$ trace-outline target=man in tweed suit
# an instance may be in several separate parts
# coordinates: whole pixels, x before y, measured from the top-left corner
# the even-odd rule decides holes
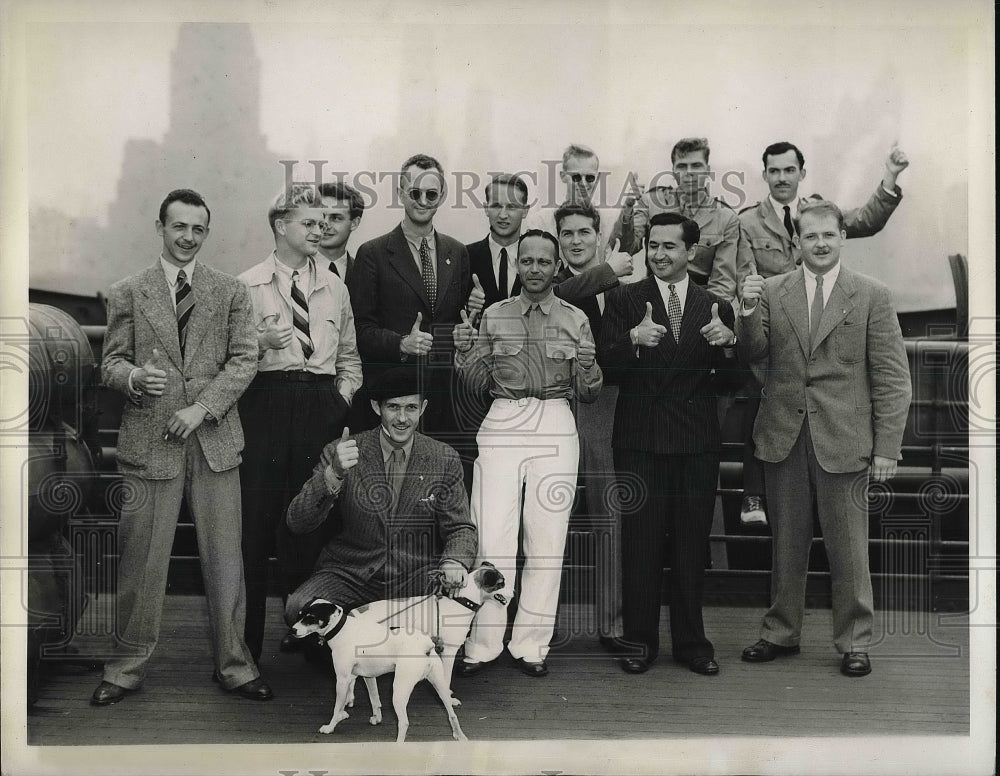
[[[159,261],[149,268],[111,286],[102,367],[103,382],[126,397],[116,456],[129,493],[121,512],[118,533],[119,568],[117,606],[118,655],[105,663],[103,680],[90,701],[100,706],[118,702],[142,684],[147,662],[157,642],[172,544],[182,497],[193,515],[207,597],[216,679],[224,689],[254,700],[269,700],[273,694],[261,677],[243,639],[245,613],[239,474],[243,436],[236,403],[256,373],[257,349],[248,291],[238,280],[194,261],[209,231],[210,211],[199,194],[189,190],[172,191],[161,205],[156,229],[163,242]]]
[[[840,251],[847,234],[844,216],[834,203],[817,201],[800,205],[795,240],[804,260],[801,269],[768,278],[754,272],[744,280],[738,329],[740,359],[757,366],[765,365],[761,406],[753,429],[757,457],[764,462],[765,483],[773,528],[772,605],[764,617],[759,640],[742,652],[745,662],[766,662],[799,652],[809,554],[813,533],[813,503],[817,511],[832,576],[834,645],[842,654],[841,673],[856,678],[872,671],[867,651],[871,642],[874,617],[868,546],[868,516],[865,500],[868,477],[881,482],[895,475],[911,396],[911,387],[902,334],[887,287],[840,265]]]
[[[331,538],[321,552],[313,573],[288,599],[285,614],[289,626],[297,620],[300,609],[314,597],[323,597],[349,610],[370,601],[419,595],[427,590],[431,572],[440,568],[447,586],[461,586],[477,554],[477,531],[470,518],[459,458],[454,449],[415,431],[428,402],[419,394],[417,369],[399,366],[384,373],[370,392],[372,407],[381,420],[376,428],[349,438],[346,428],[342,437],[327,444],[313,474],[289,506],[286,519],[289,529],[296,534],[312,531],[329,519],[335,523]]]
[[[695,221],[677,213],[653,215],[646,230],[646,259],[652,275],[608,294],[598,354],[600,364],[620,384],[612,440],[615,468],[626,496],[621,504],[623,632],[628,652],[621,664],[626,673],[644,673],[658,655],[662,573],[667,557],[665,534],[670,535],[670,630],[673,658],[698,674],[718,674],[713,645],[704,632],[702,601],[708,541],[714,509],[721,445],[716,386],[721,378],[737,379],[732,305],[688,279],[688,266],[698,250],[699,228]]]

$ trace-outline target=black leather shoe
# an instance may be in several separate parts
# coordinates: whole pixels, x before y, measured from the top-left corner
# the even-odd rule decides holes
[[[635,657],[628,657],[621,660],[621,666],[626,673],[635,674],[645,673],[649,669],[650,663],[643,658]]]
[[[303,640],[296,637],[290,629],[282,638],[279,645],[280,652],[286,653],[299,651],[302,648]]]
[[[865,676],[871,673],[871,664],[867,653],[861,652],[848,652],[843,655],[840,671],[843,675],[851,677],[858,677]]]
[[[705,657],[696,657],[687,662],[689,669],[693,672],[704,675],[715,675],[719,673],[719,665],[713,658]]]
[[[547,665],[545,661],[537,662],[529,662],[522,658],[515,658],[513,662],[516,668],[526,675],[533,677],[541,677],[547,675],[548,671]]]
[[[454,667],[454,674],[459,677],[466,678],[474,676],[482,672],[485,668],[491,662],[469,661],[460,658],[456,660]]]
[[[259,677],[229,691],[247,699],[259,701],[270,701],[273,697],[273,692],[267,683],[260,677]]]
[[[742,653],[742,660],[749,662],[767,662],[772,661],[777,657],[799,654],[801,648],[797,645],[791,646],[784,646],[775,644],[763,639],[744,649]]]
[[[107,681],[102,681],[98,687],[94,691],[90,700],[91,705],[100,706],[104,706],[113,704],[123,700],[130,690]]]

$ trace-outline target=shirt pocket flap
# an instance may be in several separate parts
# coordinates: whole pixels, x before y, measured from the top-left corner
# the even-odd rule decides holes
[[[568,340],[567,342],[548,342],[544,343],[545,355],[554,361],[562,361],[575,359],[577,356],[577,344]]]

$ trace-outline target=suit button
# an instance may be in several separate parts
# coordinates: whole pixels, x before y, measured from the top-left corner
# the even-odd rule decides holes
[[[802,409],[798,409],[797,411],[800,415],[804,414],[804,410]]]
[[[811,381],[808,381],[805,385],[805,387],[810,388],[812,384]]]

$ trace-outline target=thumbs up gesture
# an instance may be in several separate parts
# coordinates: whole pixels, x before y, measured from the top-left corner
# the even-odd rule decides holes
[[[633,330],[635,334],[635,340],[637,345],[645,347],[656,347],[667,331],[666,327],[660,324],[655,323],[652,319],[652,304],[647,301],[645,316]]]
[[[468,352],[473,346],[478,337],[478,333],[470,320],[467,312],[464,309],[460,311],[462,321],[453,328],[453,340],[455,348],[460,352]]]
[[[909,161],[905,153],[899,148],[897,144],[894,144],[891,149],[886,161],[886,168],[892,174],[897,175],[909,165]]]
[[[327,468],[337,479],[342,479],[346,471],[357,465],[359,456],[357,441],[349,438],[350,434],[350,429],[346,425],[335,447],[332,461]]]
[[[482,310],[485,302],[485,292],[476,274],[472,274],[473,286],[466,304],[466,308],[470,313],[474,315]]]
[[[710,322],[701,328],[700,332],[709,344],[715,346],[731,346],[734,342],[734,336],[733,331],[726,326],[719,316],[719,305],[717,302],[712,304]]]
[[[290,344],[293,336],[293,328],[290,321],[284,324],[280,323],[280,311],[266,317],[257,328],[259,345],[262,350],[269,349],[284,349]]]
[[[421,330],[422,314],[418,311],[415,322],[409,334],[405,335],[400,342],[400,347],[401,353],[409,355],[426,355],[430,351],[433,341],[432,335]]]
[[[605,260],[612,268],[617,278],[624,277],[632,274],[633,268],[632,257],[627,253],[620,250],[621,239],[616,239],[613,244],[609,244],[605,253]]]
[[[159,352],[155,347],[149,359],[133,374],[132,381],[133,387],[142,393],[151,396],[161,396],[165,392],[167,372],[160,367],[161,357]]]
[[[743,281],[740,297],[744,311],[751,311],[757,304],[763,293],[764,285],[764,277],[757,273],[754,267],[754,273],[746,276]]]

